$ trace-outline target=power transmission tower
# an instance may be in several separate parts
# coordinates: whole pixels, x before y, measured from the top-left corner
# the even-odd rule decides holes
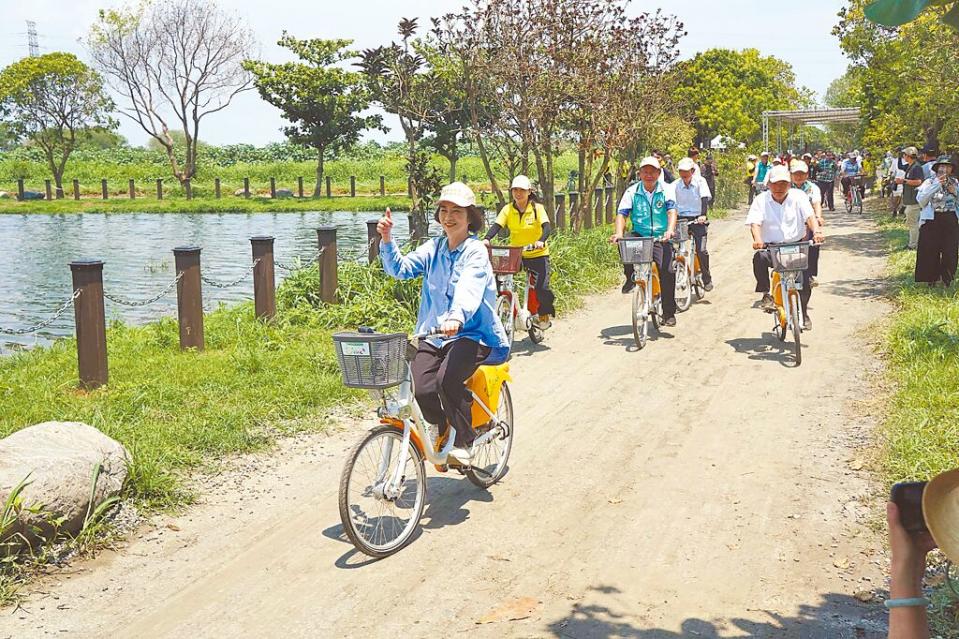
[[[30,57],[39,57],[39,50],[38,35],[36,27],[36,22],[27,20],[27,32],[29,53]]]

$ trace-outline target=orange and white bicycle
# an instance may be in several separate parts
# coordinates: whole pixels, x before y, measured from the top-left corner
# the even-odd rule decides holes
[[[769,243],[761,250],[769,253],[773,267],[771,286],[772,294],[775,304],[773,331],[780,341],[786,342],[788,333],[792,334],[794,344],[795,366],[800,366],[802,362],[801,334],[802,330],[802,315],[800,293],[802,286],[802,273],[808,268],[809,252],[812,242],[805,240],[800,242],[784,243]]]
[[[399,551],[411,540],[423,515],[426,499],[426,460],[443,473],[453,467],[478,487],[489,488],[505,476],[513,439],[513,409],[509,387],[509,364],[504,361],[481,366],[466,383],[473,398],[472,424],[477,436],[472,446],[473,460],[470,466],[459,465],[449,454],[453,446],[455,431],[451,425],[443,438],[439,438],[437,428],[426,421],[416,401],[409,364],[416,349],[405,333],[379,334],[362,327],[358,333],[336,333],[333,338],[344,384],[349,387],[367,389],[378,403],[379,424],[368,432],[350,451],[341,476],[339,491],[339,511],[344,531],[357,549],[372,557],[381,558]],[[436,331],[413,339],[438,336]]]
[[[517,292],[515,282],[515,275],[522,269],[522,252],[533,249],[532,244],[524,247],[491,246],[488,250],[492,267],[497,283],[496,315],[500,320],[507,335],[509,343],[513,343],[516,330],[527,331],[530,339],[534,344],[539,344],[544,340],[547,327],[540,326],[535,320],[539,309],[539,303],[535,291],[534,273],[530,272],[524,282],[521,291]]]
[[[617,241],[621,263],[634,265],[633,275],[635,284],[632,297],[632,323],[634,339],[638,349],[642,349],[648,341],[648,327],[650,322],[657,329],[664,323],[660,279],[658,268],[653,259],[654,243],[663,240],[659,238],[637,237],[624,236]]]
[[[684,312],[690,308],[694,299],[699,300],[704,299],[706,290],[703,279],[699,256],[695,245],[695,241],[689,229],[691,223],[687,220],[681,218],[677,223],[675,235],[671,241],[674,247],[674,259],[676,279],[676,295],[677,311]]]

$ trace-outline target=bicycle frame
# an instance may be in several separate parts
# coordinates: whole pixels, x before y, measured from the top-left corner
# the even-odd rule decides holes
[[[511,302],[515,330],[528,330],[532,316],[532,314],[529,310],[529,300],[531,284],[530,278],[533,276],[527,272],[525,281],[525,285],[522,292],[522,304],[519,303],[516,292],[514,274],[498,274],[495,276],[497,281],[499,295],[509,294]]]
[[[779,325],[786,330],[792,330],[792,315],[791,310],[793,305],[800,305],[799,292],[802,288],[801,281],[802,271],[788,271],[781,273],[773,271],[772,286],[775,292],[773,296],[777,307]]]
[[[429,428],[423,426],[427,423],[415,398],[411,375],[408,364],[406,379],[392,392],[382,390],[370,392],[383,404],[377,410],[381,422],[403,431],[403,437],[397,465],[393,476],[383,487],[384,494],[398,494],[399,488],[403,480],[402,472],[408,460],[410,441],[414,444],[423,456],[432,464],[442,466],[448,463],[449,454],[453,447],[456,433],[454,427],[450,425],[446,443],[440,451],[436,452],[435,443]],[[494,423],[493,427],[474,441],[473,446],[482,446],[495,437],[499,437],[503,431],[503,427],[489,407],[470,389],[473,401],[487,414]],[[392,441],[389,441],[381,464],[381,476],[377,477],[376,486],[385,480],[385,475],[392,452]]]

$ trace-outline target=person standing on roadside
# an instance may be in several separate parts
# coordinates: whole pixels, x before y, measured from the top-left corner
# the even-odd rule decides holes
[[[821,191],[822,197],[821,206],[828,206],[828,211],[835,211],[834,198],[835,182],[837,171],[837,166],[834,153],[831,151],[827,151],[824,158],[820,160],[817,169],[817,185]]]
[[[932,164],[933,175],[922,183],[917,192],[917,198],[921,208],[919,234],[914,278],[916,282],[925,282],[932,288],[941,280],[946,288],[954,281],[959,255],[959,193],[959,183],[954,175],[956,171],[955,161],[946,155]]]
[[[918,162],[918,150],[912,145],[904,150],[904,154],[907,163],[904,177],[896,179],[897,184],[903,185],[902,205],[904,206],[906,223],[909,231],[908,248],[914,249],[918,247],[920,206],[917,198],[918,188],[924,180],[923,166]]]
[[[711,211],[713,209],[715,198],[715,183],[716,177],[720,174],[714,158],[712,154],[708,152],[706,159],[701,168],[703,180],[704,178],[711,194],[708,206]]]
[[[931,145],[926,145],[921,151],[921,163],[923,167],[923,179],[928,179],[934,175],[933,165],[938,161],[938,156],[936,148]]]
[[[751,205],[754,198],[755,192],[754,178],[758,159],[755,155],[751,154],[747,157],[746,166],[746,170],[744,178],[744,182],[748,190],[748,204]]]

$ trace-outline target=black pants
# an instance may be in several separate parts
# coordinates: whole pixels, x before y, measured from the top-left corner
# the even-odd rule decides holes
[[[941,280],[947,287],[954,279],[959,259],[959,219],[953,212],[936,213],[934,219],[923,223],[920,228],[914,278],[916,282],[936,283]]]
[[[534,284],[534,288],[539,305],[538,312],[539,315],[555,315],[555,309],[554,304],[555,296],[549,287],[550,279],[550,268],[548,255],[534,258],[522,258],[523,266],[532,276]]]
[[[712,280],[709,265],[709,254],[707,248],[707,238],[708,226],[705,224],[692,223],[688,227],[694,241],[697,254],[698,254],[704,284],[709,284]]]
[[[821,191],[821,206],[826,207],[828,202],[828,210],[833,211],[835,210],[834,199],[834,187],[835,185],[834,181],[817,181],[817,184]]]
[[[675,272],[673,268],[673,251],[671,242],[655,242],[653,253],[653,260],[656,264],[659,272],[664,320],[674,317],[676,313],[675,288]],[[624,267],[624,274],[629,282],[634,278],[634,266],[627,263]],[[640,235],[633,233],[632,237],[640,237]]]
[[[444,344],[440,349],[424,340],[420,341],[417,352],[411,364],[415,396],[426,420],[439,427],[441,436],[447,432],[447,419],[456,430],[455,446],[468,447],[476,436],[471,424],[472,397],[464,385],[490,353],[490,349],[471,339],[461,338]]]
[[[753,261],[754,274],[756,281],[756,292],[765,293],[770,293],[770,278],[769,271],[772,267],[772,261],[768,251],[758,251],[754,254]],[[811,296],[811,289],[809,285],[809,275],[808,270],[801,274],[802,289],[800,291],[800,298],[803,318],[808,316],[807,309],[809,300]]]
[[[708,204],[708,209],[713,210],[715,198],[716,198],[715,177],[711,177],[705,178],[706,182],[711,194]]]
[[[818,277],[818,269],[821,250],[821,245],[815,244],[809,248],[809,252],[808,267],[805,274],[807,277]],[[804,238],[805,241],[809,241],[813,239],[813,234],[811,230],[807,230],[807,234]]]

